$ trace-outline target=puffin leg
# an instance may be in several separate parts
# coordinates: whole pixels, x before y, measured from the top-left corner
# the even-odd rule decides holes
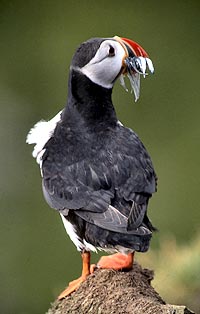
[[[90,252],[83,252],[81,253],[82,259],[82,272],[81,276],[77,279],[70,282],[68,287],[63,291],[61,293],[58,297],[58,300],[60,300],[71,294],[73,292],[78,289],[81,283],[84,282],[89,275],[90,273]]]
[[[97,268],[120,270],[127,269],[127,270],[132,269],[134,258],[134,252],[130,253],[129,253],[126,255],[121,253],[117,253],[112,255],[106,256],[102,256],[97,264]]]

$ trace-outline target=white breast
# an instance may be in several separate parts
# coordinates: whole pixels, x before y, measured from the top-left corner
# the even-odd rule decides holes
[[[32,154],[34,158],[36,158],[37,163],[41,165],[41,159],[43,154],[45,150],[43,149],[48,140],[50,139],[54,131],[57,124],[61,119],[61,115],[62,111],[60,111],[55,117],[48,121],[43,121],[45,120],[40,121],[34,125],[34,126],[29,132],[27,136],[26,141],[28,144],[36,144],[34,147]]]

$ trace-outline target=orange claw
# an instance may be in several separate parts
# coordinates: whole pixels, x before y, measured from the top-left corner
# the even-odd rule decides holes
[[[58,300],[60,300],[71,294],[73,292],[78,289],[82,282],[84,282],[89,275],[90,273],[90,252],[84,252],[81,254],[82,258],[82,272],[81,277],[69,283],[69,286],[63,291],[61,293],[58,297]]]
[[[130,253],[126,255],[125,254],[117,253],[112,255],[106,256],[102,256],[97,264],[98,269],[99,268],[108,269],[120,270],[127,269],[132,269],[134,257],[134,253]]]

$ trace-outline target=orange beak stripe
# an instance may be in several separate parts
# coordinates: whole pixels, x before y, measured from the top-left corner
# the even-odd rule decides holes
[[[128,57],[128,51],[126,47],[126,45],[133,51],[135,55],[139,57],[139,56],[147,58],[149,57],[146,51],[137,43],[129,39],[117,36],[114,36],[114,39],[121,43],[121,44],[125,50],[127,56],[125,57]]]

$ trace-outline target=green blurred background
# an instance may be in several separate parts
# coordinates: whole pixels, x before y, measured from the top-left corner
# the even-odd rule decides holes
[[[45,313],[53,300],[68,282],[79,275],[81,266],[80,258],[74,246],[68,238],[58,214],[45,203],[41,190],[41,181],[39,168],[31,156],[32,147],[25,144],[26,134],[36,121],[53,117],[66,104],[68,71],[73,52],[81,42],[92,37],[108,37],[116,35],[127,37],[139,42],[148,52],[155,65],[155,75],[141,80],[141,97],[136,104],[133,100],[133,95],[125,92],[117,81],[115,88],[113,98],[120,120],[138,133],[152,157],[159,179],[158,192],[150,202],[150,215],[159,232],[153,238],[150,252],[139,257],[140,262],[154,269],[157,276],[156,287],[169,302],[184,303],[199,312],[200,286],[200,237],[198,232],[200,225],[199,197],[200,193],[200,104],[199,100],[200,43],[200,2],[195,0],[181,1],[84,1],[20,1],[0,0],[0,132],[1,144],[0,165],[1,169],[0,190],[0,314],[34,314]],[[94,263],[100,255],[93,256]]]

